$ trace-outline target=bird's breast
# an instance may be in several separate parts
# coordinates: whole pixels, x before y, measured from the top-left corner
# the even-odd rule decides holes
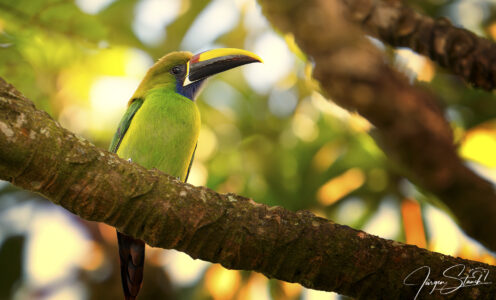
[[[184,180],[198,139],[200,127],[200,115],[195,102],[176,94],[169,95],[161,93],[148,95],[143,104],[134,117],[122,141],[117,153],[122,158],[129,159],[149,169],[156,168],[172,176],[179,177]]]

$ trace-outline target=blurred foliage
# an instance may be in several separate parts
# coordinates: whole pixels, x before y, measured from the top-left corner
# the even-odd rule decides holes
[[[307,209],[327,218],[389,238],[412,243],[446,253],[493,262],[492,258],[451,227],[444,227],[429,219],[432,209],[427,200],[435,200],[427,193],[423,193],[400,175],[374,142],[372,125],[358,115],[346,112],[323,98],[310,76],[311,67],[290,36],[280,36],[260,17],[260,10],[253,0],[166,0],[17,0],[0,0],[0,76],[11,83],[66,127],[103,148],[107,147],[129,97],[150,64],[168,51],[183,50],[196,51],[219,46],[243,48],[260,53],[266,62],[265,66],[249,66],[212,78],[199,100],[203,126],[190,183],[209,187],[220,192],[232,192],[251,197],[259,202],[294,210]],[[4,271],[1,276],[0,299],[106,299],[120,295],[117,254],[113,229],[100,224],[82,221],[70,215],[69,221],[85,238],[79,240],[87,249],[82,258],[74,258],[75,266],[65,275],[44,283],[35,280],[27,260],[31,251],[40,252],[47,269],[66,249],[68,241],[31,243],[40,212],[59,210],[38,196],[20,191],[8,184],[0,183],[0,262]],[[228,271],[218,266],[202,265],[184,258],[165,263],[172,254],[161,250],[149,249],[142,299],[174,298],[179,299],[315,299],[323,295],[303,289],[299,286],[271,280],[250,272]],[[400,59],[399,52],[386,48],[391,63],[406,71],[413,80],[438,94],[447,117],[453,125],[460,152],[481,173],[494,178],[494,162],[490,153],[496,152],[496,100],[493,94],[472,89],[434,65],[410,53]],[[495,3],[488,1],[423,1],[407,1],[420,12],[436,17],[446,16],[493,40]],[[178,278],[192,268],[199,278],[179,282]],[[441,240],[433,227],[444,230],[450,241]],[[471,7],[480,14],[460,11]],[[145,38],[140,32],[153,33],[153,38]],[[174,271],[174,264],[180,264],[179,271]]]

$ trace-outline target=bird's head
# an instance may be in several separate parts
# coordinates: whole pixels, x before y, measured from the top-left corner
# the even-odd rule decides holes
[[[263,61],[257,55],[248,51],[234,48],[221,48],[206,51],[195,55],[189,52],[173,52],[164,56],[155,63],[148,71],[132,98],[133,99],[144,97],[147,91],[160,87],[168,87],[175,90],[178,93],[194,101],[203,82],[209,77],[215,74],[246,64]]]

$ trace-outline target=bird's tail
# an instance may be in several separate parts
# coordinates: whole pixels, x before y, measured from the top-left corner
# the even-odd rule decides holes
[[[124,234],[117,231],[118,245],[119,249],[120,263],[122,285],[125,297],[125,300],[135,300],[141,287],[143,276],[145,249],[145,244],[143,241]]]

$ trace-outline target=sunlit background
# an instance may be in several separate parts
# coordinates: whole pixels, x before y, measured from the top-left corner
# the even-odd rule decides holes
[[[217,47],[236,47],[253,51],[262,57],[266,63],[246,66],[212,78],[198,101],[203,123],[197,151],[189,182],[195,185],[205,185],[219,192],[232,192],[254,198],[258,202],[294,210],[306,209],[333,220],[383,237],[417,245],[434,251],[495,264],[493,256],[461,232],[447,212],[432,195],[424,193],[397,172],[398,168],[388,160],[369,134],[373,127],[359,115],[346,112],[321,95],[311,77],[311,67],[290,36],[283,36],[271,29],[255,0],[17,0],[0,0],[0,76],[10,82],[67,128],[103,148],[107,147],[128,100],[147,69],[163,54],[175,50],[200,51]],[[121,299],[115,230],[107,225],[84,221],[38,196],[18,189],[0,181],[0,299]],[[258,273],[232,270],[191,258],[179,252],[147,248],[145,282],[139,299],[339,299],[339,295],[305,289],[298,285],[271,280]],[[494,183],[496,176],[496,101],[493,94],[467,88],[460,80],[448,74],[428,60],[405,49],[395,51],[375,41],[390,63],[406,73],[414,84],[426,85],[443,99],[442,106],[453,128],[460,153],[468,165]],[[411,4],[418,10],[432,16],[448,16],[456,23],[490,39],[496,38],[496,1],[472,0],[411,0]]]

